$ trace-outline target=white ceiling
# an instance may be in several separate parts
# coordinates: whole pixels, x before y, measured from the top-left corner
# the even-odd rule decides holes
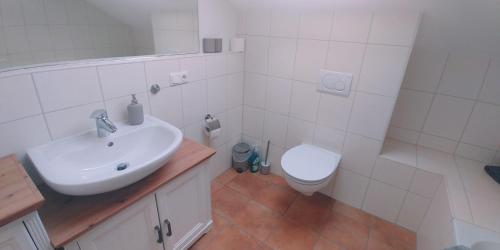
[[[451,50],[473,49],[483,53],[494,54],[500,57],[500,0],[228,0],[237,8],[241,10],[252,8],[368,8],[372,9],[385,8],[394,8],[417,9],[423,11],[423,18],[415,46],[422,47],[445,48]]]

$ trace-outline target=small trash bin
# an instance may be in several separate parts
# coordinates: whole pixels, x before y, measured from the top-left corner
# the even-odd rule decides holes
[[[248,170],[250,165],[249,166],[248,160],[251,156],[252,152],[250,145],[246,143],[239,143],[234,146],[233,145],[232,154],[232,166],[239,174]]]

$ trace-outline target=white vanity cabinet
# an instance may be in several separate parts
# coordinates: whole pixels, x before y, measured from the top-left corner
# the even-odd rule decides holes
[[[164,185],[154,192],[115,215],[92,230],[81,236],[75,241],[64,247],[65,249],[96,250],[133,250],[142,249],[155,250],[186,249],[198,239],[201,235],[207,231],[211,224],[210,199],[210,187],[207,163],[202,163]]]
[[[0,229],[0,250],[35,250],[37,249],[26,228],[22,222],[17,222],[9,224],[5,226]]]

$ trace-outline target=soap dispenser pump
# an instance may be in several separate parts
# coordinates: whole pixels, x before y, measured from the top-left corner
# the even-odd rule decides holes
[[[130,125],[138,125],[142,124],[144,120],[143,105],[139,103],[137,99],[135,94],[132,94],[132,99],[131,103],[127,106],[128,114],[128,120]]]

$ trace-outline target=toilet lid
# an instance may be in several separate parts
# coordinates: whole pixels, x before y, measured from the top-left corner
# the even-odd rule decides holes
[[[286,151],[281,160],[283,170],[289,175],[300,180],[312,182],[324,179],[331,175],[337,167],[342,156],[338,154],[319,147],[307,144],[302,144]]]

